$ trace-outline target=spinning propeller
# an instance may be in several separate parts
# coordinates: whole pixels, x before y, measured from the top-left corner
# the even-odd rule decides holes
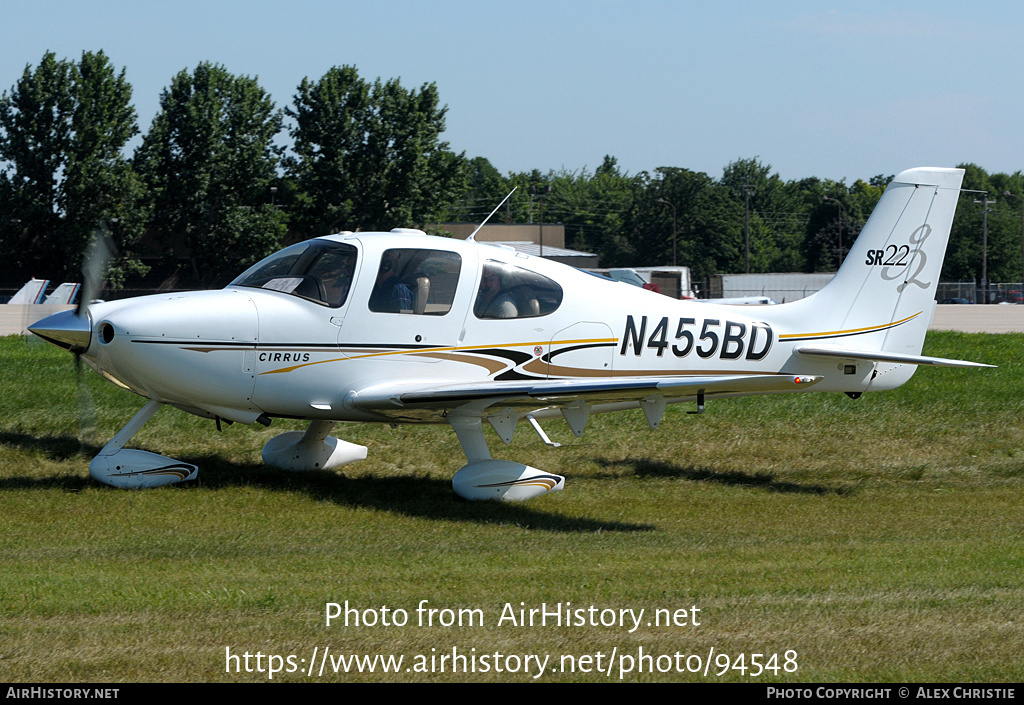
[[[107,267],[113,254],[114,247],[107,224],[101,221],[93,236],[84,260],[82,269],[83,281],[79,302],[75,310],[65,311],[46,318],[30,326],[29,330],[34,334],[58,346],[73,352],[76,358],[76,365],[80,365],[80,355],[88,349],[91,341],[91,322],[89,314],[89,305],[101,290]]]
[[[90,347],[92,323],[89,313],[89,305],[102,292],[107,268],[116,248],[106,223],[102,220],[93,232],[82,266],[83,283],[76,309],[61,312],[29,326],[29,330],[34,334],[73,353],[77,381],[79,405],[79,440],[83,443],[87,442],[95,429],[95,415],[94,404],[83,375],[81,355]]]
[[[154,487],[195,478],[197,471],[196,466],[142,450],[127,449],[123,447],[139,429],[162,406],[162,402],[151,398],[127,425],[104,446],[89,464],[90,477],[109,485],[122,488]],[[87,354],[93,341],[92,331],[94,324],[91,307],[102,288],[108,265],[115,252],[109,230],[102,221],[95,232],[83,265],[83,284],[80,303],[75,310],[64,311],[44,319],[29,327],[31,333],[74,353],[79,374],[79,398],[84,410],[91,406],[91,397],[85,388],[81,370],[81,357]],[[85,410],[82,417],[81,433],[86,433],[90,412]]]

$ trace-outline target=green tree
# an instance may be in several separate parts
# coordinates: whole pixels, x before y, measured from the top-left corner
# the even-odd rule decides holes
[[[533,169],[527,172],[513,172],[509,174],[506,183],[508,188],[506,194],[516,188],[503,210],[503,221],[510,223],[529,223],[536,222],[539,217],[539,207],[538,198],[544,198],[549,194],[553,187],[554,172],[544,173],[537,169]],[[554,222],[551,218],[544,216],[548,222]]]
[[[785,183],[777,173],[773,174],[771,166],[762,163],[756,158],[739,159],[725,166],[720,184],[736,199],[739,216],[744,219],[743,228],[749,218],[749,263],[751,272],[798,271],[802,265],[802,258],[796,256],[798,245],[802,240],[806,217],[795,189]],[[746,237],[744,233],[744,253],[741,268],[735,271],[746,271]]]
[[[793,183],[794,192],[800,201],[804,214],[803,236],[795,243],[804,260],[803,270],[809,272],[834,272],[846,258],[854,244],[863,226],[877,204],[888,183],[893,178],[879,175],[866,182],[860,179],[848,188],[843,181],[822,180],[815,178],[807,178]]]
[[[1007,227],[1010,251],[1006,254],[1008,260],[1004,265],[1006,269],[1002,281],[1009,282],[1016,282],[1021,281],[1024,286],[1024,273],[1021,266],[1024,261],[1024,173],[1017,171],[1011,175],[999,174],[999,188],[1003,191],[1000,200],[1005,217],[1011,224]],[[1017,291],[1024,291],[1018,287]]]
[[[633,264],[671,264],[675,249],[677,265],[694,267],[700,244],[695,241],[694,217],[707,190],[713,187],[713,180],[706,174],[675,167],[658,167],[653,175],[643,174],[628,222],[630,233],[629,239],[635,251]]]
[[[272,143],[282,126],[282,115],[256,78],[231,75],[223,66],[201,62],[192,73],[181,71],[161,94],[160,110],[135,156],[136,167],[149,186],[153,202],[153,226],[162,237],[169,255],[182,256],[174,247],[180,237],[196,277],[204,286],[221,282],[280,247],[286,231],[287,215],[272,203],[270,187],[276,182],[281,150]]]
[[[425,84],[418,90],[405,89],[397,80],[366,82],[353,66],[333,67],[317,83],[303,78],[293,103],[285,112],[294,122],[291,132],[295,157],[287,159],[287,172],[301,191],[297,216],[299,228],[312,237],[342,230],[364,230],[425,225],[447,211],[465,191],[468,168],[464,154],[454,154],[440,138],[444,130],[447,108],[440,105],[436,84]]]
[[[35,69],[27,65],[19,82],[0,98],[0,229],[2,254],[11,272],[37,266],[46,277],[76,278],[91,235],[101,220],[107,224],[121,253],[110,268],[111,285],[118,287],[130,273],[142,273],[146,270],[132,255],[132,249],[142,235],[145,219],[144,188],[122,153],[125,145],[138,131],[135,111],[131,104],[131,88],[123,70],[117,75],[104,52],[84,52],[79,63],[58,59],[49,51]]]
[[[708,276],[715,273],[743,271],[743,205],[730,190],[705,173],[676,167],[659,167],[652,176],[645,175],[638,184],[636,197],[626,225],[631,231],[630,240],[636,251],[631,264],[671,264],[672,258],[674,225],[678,265],[690,267],[693,279],[698,283],[706,281]]]
[[[499,204],[512,189],[508,180],[484,157],[475,157],[468,161],[466,188],[457,200],[450,204],[447,211],[439,214],[439,219],[448,222],[461,222],[480,223]],[[512,222],[510,202],[506,202],[499,213],[492,218],[492,223]]]
[[[966,190],[961,196],[955,216],[942,272],[942,279],[949,281],[975,281],[980,287],[987,272],[988,282],[1017,282],[1021,277],[1021,226],[1020,201],[1005,195],[1008,190],[1015,195],[1020,189],[1020,177],[1003,174],[989,174],[980,166],[973,164],[960,164],[965,171],[962,188]],[[985,233],[985,198],[989,201],[987,223],[987,244]]]
[[[544,197],[544,218],[546,222],[559,222],[565,225],[566,245],[580,250],[598,253],[602,266],[615,266],[632,261],[635,256],[635,246],[629,239],[625,224],[634,199],[638,177],[620,173],[615,157],[605,156],[602,164],[592,175],[586,170],[578,172],[560,171],[549,176],[550,191],[546,187],[540,190]]]

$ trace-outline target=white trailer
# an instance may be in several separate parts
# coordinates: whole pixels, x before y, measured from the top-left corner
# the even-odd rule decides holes
[[[660,267],[611,268],[588,269],[588,271],[656,291],[662,294],[679,299],[696,297],[692,285],[689,268],[678,266],[662,266]]]

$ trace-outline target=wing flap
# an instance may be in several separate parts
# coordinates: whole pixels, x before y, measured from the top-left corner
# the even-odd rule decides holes
[[[706,396],[752,394],[780,391],[795,391],[804,386],[810,386],[821,380],[820,376],[780,374],[734,375],[680,377],[645,377],[522,381],[506,382],[483,382],[424,386],[399,392],[380,388],[363,390],[349,395],[349,403],[359,408],[372,411],[418,408],[452,409],[467,404],[473,404],[482,410],[493,405],[522,409],[568,405],[580,399],[595,404],[634,402],[657,395],[667,399],[684,399],[702,393]]]

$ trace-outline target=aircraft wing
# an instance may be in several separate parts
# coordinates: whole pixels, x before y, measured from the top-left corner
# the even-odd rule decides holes
[[[418,409],[442,409],[451,410],[469,405],[482,413],[488,407],[510,408],[523,411],[568,405],[580,400],[592,404],[608,404],[635,402],[654,397],[675,400],[693,397],[738,394],[752,394],[777,391],[793,391],[804,386],[808,387],[820,381],[820,376],[781,374],[757,374],[679,377],[637,377],[586,379],[536,380],[428,385],[400,389],[380,387],[363,390],[350,395],[346,403],[365,410],[384,413]]]

